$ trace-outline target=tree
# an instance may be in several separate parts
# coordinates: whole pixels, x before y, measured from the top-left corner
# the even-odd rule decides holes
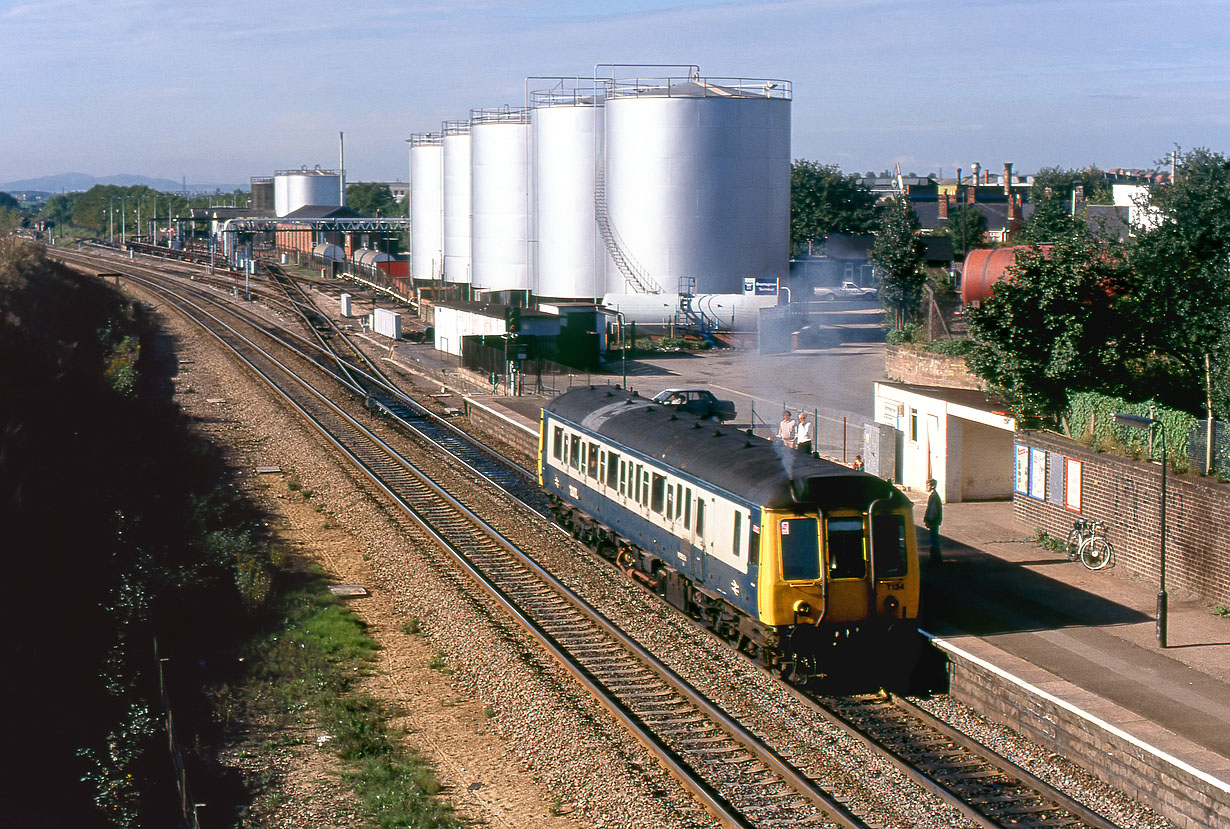
[[[966,360],[971,370],[1013,406],[1019,416],[1054,420],[1062,414],[1070,392],[1088,390],[1119,395],[1130,387],[1136,328],[1125,298],[1126,276],[1123,260],[1116,250],[1080,236],[1059,240],[1047,250],[1036,248],[1020,252],[1007,277],[996,284],[994,293],[977,308],[967,311],[967,320],[974,345]]]
[[[384,217],[396,215],[398,210],[395,200],[388,185],[381,183],[365,182],[349,185],[346,189],[346,198],[347,206],[356,211],[359,215],[367,217]]]
[[[856,175],[843,175],[837,165],[823,165],[815,161],[797,160],[791,166],[791,246],[794,251],[812,242],[822,240],[831,232],[858,234],[871,232],[875,221],[875,198],[868,188],[860,185]]]
[[[952,238],[954,254],[963,259],[970,249],[988,246],[986,238],[987,222],[985,215],[969,206],[954,205],[949,208],[949,213],[945,226],[945,232]]]
[[[1049,189],[1049,197],[1069,203],[1075,187],[1079,185],[1082,189],[1085,202],[1096,204],[1113,204],[1113,193],[1106,174],[1096,166],[1092,165],[1084,170],[1069,170],[1058,167],[1041,168],[1033,177],[1031,192],[1045,197]]]
[[[6,192],[0,191],[0,209],[20,210],[20,203],[10,194]]]
[[[1084,219],[1071,216],[1069,204],[1061,197],[1055,196],[1053,192],[1049,195],[1044,194],[1036,198],[1034,210],[1015,236],[1014,241],[1023,244],[1048,244],[1064,239],[1086,235],[1087,229]]]
[[[1230,295],[1230,159],[1206,149],[1194,149],[1177,157],[1175,180],[1168,186],[1156,186],[1150,191],[1146,214],[1149,227],[1137,232],[1129,257],[1138,281],[1135,293],[1138,315],[1148,323],[1142,331],[1145,345],[1161,360],[1172,362],[1176,367],[1173,385],[1187,390],[1186,408],[1191,412],[1202,408],[1199,399],[1193,404],[1192,393],[1202,390],[1213,399],[1213,410],[1223,415],[1230,412],[1230,307],[1225,298]],[[1212,382],[1206,380],[1205,356],[1209,358]]]
[[[917,235],[920,223],[908,198],[894,196],[885,200],[881,205],[871,257],[875,267],[879,299],[892,318],[894,328],[901,329],[917,316],[925,285],[926,277],[923,267],[925,247]]]

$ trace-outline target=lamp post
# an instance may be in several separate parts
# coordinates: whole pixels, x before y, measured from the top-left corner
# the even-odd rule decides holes
[[[1162,443],[1161,461],[1162,465],[1161,478],[1159,577],[1159,591],[1157,595],[1156,625],[1157,639],[1161,648],[1167,648],[1167,620],[1168,598],[1165,581],[1166,545],[1166,496],[1167,470],[1166,447],[1164,424],[1159,419],[1124,413],[1112,413],[1112,421],[1117,424],[1138,429],[1149,429],[1153,426],[1157,426],[1161,433]]]

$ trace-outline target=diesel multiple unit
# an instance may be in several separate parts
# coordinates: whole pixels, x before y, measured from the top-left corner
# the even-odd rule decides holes
[[[866,645],[892,632],[912,632],[919,608],[919,573],[910,501],[888,482],[671,408],[611,386],[574,388],[543,408],[539,453],[539,482],[555,498],[557,518],[576,535],[619,563],[620,567],[728,639],[782,671],[807,674],[829,671],[827,660],[854,651],[867,652]],[[833,649],[854,642],[858,648]]]

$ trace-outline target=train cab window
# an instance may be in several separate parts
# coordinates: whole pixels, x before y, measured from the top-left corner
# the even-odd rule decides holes
[[[783,578],[787,581],[817,581],[821,574],[818,527],[818,521],[814,518],[794,518],[781,521],[779,531]]]
[[[607,452],[606,483],[607,487],[614,490],[618,485],[622,493],[622,478],[620,474],[621,461],[619,455],[615,453]]]
[[[580,437],[573,434],[570,438],[569,464],[574,468],[580,469],[581,459],[582,443]]]
[[[826,518],[826,539],[828,554],[829,577],[834,579],[851,578],[864,578],[866,574],[866,565],[864,527],[862,517]]]
[[[665,515],[668,520],[673,520],[675,516],[674,512],[675,506],[675,487],[668,485],[666,487],[666,502]]]
[[[556,425],[553,429],[552,456],[557,460],[563,462],[564,448],[564,436],[562,427]]]
[[[741,555],[741,540],[742,518],[742,513],[736,510],[734,514],[732,548],[734,557],[737,558]]]
[[[685,529],[691,529],[692,505],[692,492],[690,488],[686,488],[683,503],[683,524]]]
[[[907,575],[908,552],[906,538],[906,530],[904,518],[898,514],[884,514],[873,517],[873,530],[872,539],[873,543],[874,571],[877,579],[903,577]]]
[[[702,497],[698,497],[696,503],[696,517],[695,532],[696,536],[703,539],[705,526],[705,503]]]
[[[588,447],[587,468],[587,473],[590,478],[597,478],[598,474],[599,452],[599,446],[595,443],[589,443]]]

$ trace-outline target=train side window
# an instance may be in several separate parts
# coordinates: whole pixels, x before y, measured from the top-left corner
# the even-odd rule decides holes
[[[618,490],[621,495],[627,495],[627,473],[629,464],[626,462],[621,462],[619,465],[619,483]]]
[[[636,464],[634,473],[635,477],[635,488],[634,499],[637,503],[641,503],[641,492],[642,468],[641,464]]]
[[[814,581],[820,578],[820,564],[818,523],[816,518],[795,518],[781,521],[779,531],[783,578],[787,581]]]
[[[617,453],[607,452],[606,486],[614,491],[618,485],[622,493],[622,478],[620,474],[621,461],[620,457]]]
[[[553,440],[552,453],[554,458],[562,462],[564,453],[564,436],[562,427],[556,425],[553,429]]]
[[[651,509],[655,512],[661,514],[664,512],[665,499],[665,477],[656,473],[652,475],[651,494]]]
[[[598,444],[590,442],[589,447],[587,463],[587,476],[594,479],[598,476],[599,448]]]
[[[873,539],[874,545],[872,553],[875,565],[874,571],[877,578],[903,577],[907,574],[908,564],[908,553],[904,518],[898,514],[874,515],[873,522]]]
[[[696,501],[696,517],[695,532],[698,537],[704,539],[705,519],[705,503],[702,497],[698,497]]]
[[[683,523],[685,529],[691,529],[692,505],[692,492],[690,487],[685,490],[685,494],[683,504]]]
[[[742,513],[736,509],[734,515],[732,544],[733,548],[733,557],[738,558],[741,553],[741,545]]]
[[[642,506],[648,506],[650,502],[650,473],[647,469],[642,471],[641,502]]]
[[[748,540],[749,538],[748,546],[749,564],[754,567],[759,565],[759,545],[758,532],[759,528],[753,524],[749,517]]]
[[[580,469],[581,449],[582,445],[580,437],[573,434],[570,438],[570,449],[569,464],[574,468]]]
[[[598,463],[597,478],[600,484],[606,480],[606,474],[607,454],[605,450],[600,450]]]
[[[668,485],[666,487],[666,504],[665,515],[668,520],[673,520],[675,517],[674,513],[675,505],[675,487]]]
[[[850,518],[826,518],[826,540],[828,556],[829,576],[834,579],[849,578],[864,578],[866,574],[866,564],[864,526],[861,516]]]

